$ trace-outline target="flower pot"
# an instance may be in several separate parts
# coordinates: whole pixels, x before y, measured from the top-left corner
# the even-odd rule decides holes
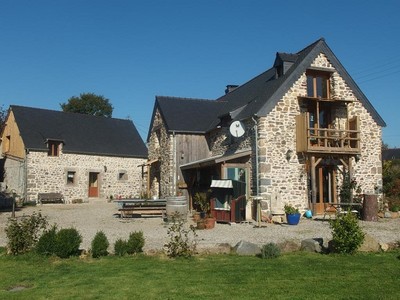
[[[205,219],[199,219],[197,222],[197,229],[201,230],[204,229],[205,229]]]
[[[212,217],[209,217],[205,219],[205,229],[211,229],[215,227],[216,218]]]
[[[301,214],[299,213],[295,213],[297,214],[286,214],[287,222],[290,225],[297,225],[299,223]]]

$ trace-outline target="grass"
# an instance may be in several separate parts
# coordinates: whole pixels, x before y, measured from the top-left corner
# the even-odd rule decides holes
[[[275,259],[263,260],[256,257],[242,257],[230,255],[202,256],[187,260],[183,259],[174,260],[163,257],[138,256],[122,257],[107,257],[99,259],[84,259],[74,258],[63,260],[54,257],[46,258],[31,254],[13,257],[1,252],[0,257],[0,299],[263,299],[267,298],[278,299],[398,299],[400,284],[400,265],[399,252],[379,254],[358,254],[353,256],[327,255],[304,253],[287,254]]]

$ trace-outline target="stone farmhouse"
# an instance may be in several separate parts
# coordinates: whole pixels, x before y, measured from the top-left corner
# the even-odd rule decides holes
[[[226,94],[215,100],[196,99],[156,96],[147,140],[149,155],[149,185],[153,194],[162,197],[186,193],[192,207],[192,197],[196,191],[209,189],[213,180],[229,179],[244,183],[247,202],[246,218],[255,217],[251,199],[261,199],[262,208],[272,213],[281,213],[285,204],[291,204],[301,210],[312,209],[315,214],[323,213],[328,204],[340,201],[339,192],[345,174],[357,181],[362,189],[362,193],[381,195],[382,179],[381,144],[382,129],[386,124],[329,47],[324,39],[320,39],[296,53],[277,53],[272,67],[240,86],[227,85]]]
[[[131,120],[117,119],[19,106],[10,106],[5,127],[1,135],[1,150],[3,173],[1,180],[8,191],[13,191],[27,201],[37,201],[39,193],[61,193],[65,201],[69,202],[75,199],[122,197],[139,197],[141,193],[145,192],[146,185],[145,166],[147,159],[147,149]]]

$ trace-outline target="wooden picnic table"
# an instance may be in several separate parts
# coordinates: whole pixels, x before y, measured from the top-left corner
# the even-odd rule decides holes
[[[119,199],[113,201],[118,205],[118,210],[122,219],[128,215],[140,214],[141,215],[159,215],[161,214],[164,219],[166,211],[166,199]]]

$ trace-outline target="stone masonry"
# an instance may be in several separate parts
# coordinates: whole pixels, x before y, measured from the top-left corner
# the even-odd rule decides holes
[[[88,198],[89,178],[90,171],[98,174],[99,198],[115,198],[120,197],[124,198],[139,197],[146,187],[145,177],[142,176],[142,166],[146,163],[146,159],[88,155],[60,153],[59,157],[54,157],[48,156],[46,152],[37,152],[31,151],[27,156],[27,200],[36,200],[38,193],[57,192],[62,193],[66,201],[71,201],[74,199],[84,199]],[[67,183],[67,176],[68,172],[74,172],[74,183]]]
[[[298,96],[307,96],[306,76],[304,73],[288,91],[267,117],[260,118],[259,127],[259,170],[261,194],[266,196],[274,193],[279,195],[282,210],[284,204],[290,203],[301,209],[307,209],[309,191],[307,184],[307,174],[304,162],[296,153],[296,122],[295,118],[300,112]],[[348,105],[348,118],[359,115],[361,136],[361,158],[357,163],[353,157],[354,177],[361,186],[363,193],[380,193],[382,185],[382,172],[380,156],[381,150],[381,129],[373,119],[338,73],[334,72],[331,78],[331,91],[333,99],[345,99],[354,101]],[[325,56],[321,53],[315,60],[311,66],[333,68]],[[287,162],[286,154],[289,149],[294,155]],[[341,124],[345,120],[339,120]]]

